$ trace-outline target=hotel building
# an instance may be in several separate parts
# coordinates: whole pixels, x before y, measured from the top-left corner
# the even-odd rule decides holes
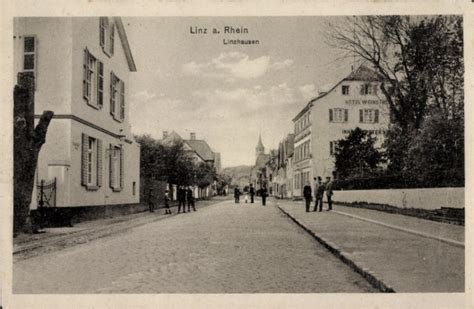
[[[360,66],[326,92],[320,92],[317,97],[309,101],[303,109],[293,118],[294,128],[294,142],[293,171],[294,183],[293,192],[294,196],[301,196],[304,185],[308,182],[313,186],[313,178],[319,176],[324,178],[328,176],[333,177],[334,167],[334,154],[338,140],[346,138],[349,132],[357,127],[368,131],[377,138],[376,147],[380,147],[383,142],[384,134],[388,128],[390,116],[388,104],[380,89],[382,78],[374,71],[364,66]]]

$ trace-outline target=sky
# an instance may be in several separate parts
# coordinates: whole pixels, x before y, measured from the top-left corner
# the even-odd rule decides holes
[[[138,72],[132,73],[130,84],[130,116],[133,134],[147,134],[160,139],[163,131],[175,131],[186,139],[194,131],[199,139],[205,139],[214,151],[221,153],[222,166],[253,165],[255,161],[255,149],[260,133],[267,153],[278,146],[279,142],[289,133],[293,132],[292,118],[321,90],[325,90],[351,72],[351,59],[342,59],[342,52],[328,46],[325,34],[328,28],[328,22],[335,23],[342,22],[338,17],[136,17],[123,18],[131,48]],[[259,40],[259,45],[223,45],[223,39],[244,39]],[[224,26],[248,28],[248,34],[224,34]],[[206,34],[192,34],[190,28],[208,28]],[[221,33],[212,34],[213,27]]]

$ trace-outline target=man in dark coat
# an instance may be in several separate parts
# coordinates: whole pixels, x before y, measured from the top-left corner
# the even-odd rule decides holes
[[[154,212],[153,194],[153,191],[151,187],[148,191],[147,198],[149,207],[149,211],[152,212]]]
[[[332,182],[330,177],[326,177],[326,182],[325,187],[328,204],[328,211],[332,210],[332,201],[333,189],[332,191],[333,182]]]
[[[193,192],[191,188],[192,187],[188,187],[188,189],[186,191],[186,198],[188,206],[188,212],[192,211],[191,210],[191,207],[192,205],[193,211],[196,211],[195,205],[195,201],[193,196]]]
[[[252,184],[250,184],[250,193],[251,203],[254,203],[255,190]]]
[[[315,185],[315,193],[316,197],[315,198],[315,203],[314,210],[312,211],[317,211],[317,208],[319,204],[319,212],[323,211],[322,210],[323,199],[325,188],[324,184],[322,182],[322,178],[319,176],[318,175],[317,182]]]
[[[265,185],[261,190],[262,206],[265,206],[266,205],[267,189]]]
[[[237,185],[234,189],[234,193],[235,203],[239,203],[240,199],[240,191],[238,186]]]
[[[182,205],[183,209],[183,213],[186,213],[185,207],[186,193],[184,188],[180,186],[178,189],[177,193],[178,205],[178,213],[180,213],[181,207]]]
[[[311,186],[310,186],[309,182],[307,182],[303,189],[303,195],[305,200],[306,208],[306,212],[309,212],[311,200],[312,198]]]

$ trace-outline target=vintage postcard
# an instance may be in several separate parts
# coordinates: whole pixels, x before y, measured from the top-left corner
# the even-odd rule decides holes
[[[470,308],[474,305],[471,274],[472,222],[469,218],[470,125],[465,119],[473,114],[468,102],[472,99],[473,3],[466,1],[339,1],[263,2],[229,1],[125,1],[43,2],[20,1],[2,3],[2,153],[0,305],[4,308],[245,308]]]

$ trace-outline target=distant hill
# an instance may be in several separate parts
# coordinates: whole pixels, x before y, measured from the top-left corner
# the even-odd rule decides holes
[[[242,166],[229,167],[221,169],[221,173],[230,176],[232,179],[232,184],[239,184],[239,186],[248,185],[249,181],[249,177],[251,172],[252,166],[240,165]]]

